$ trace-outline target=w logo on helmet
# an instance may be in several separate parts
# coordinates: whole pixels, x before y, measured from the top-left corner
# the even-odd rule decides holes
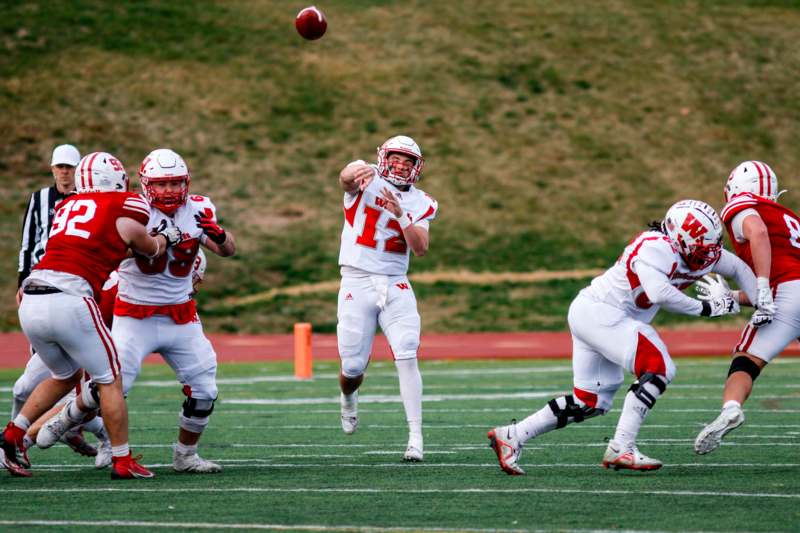
[[[703,225],[698,219],[696,219],[692,213],[688,213],[681,227],[681,230],[694,240],[708,232],[708,228]]]

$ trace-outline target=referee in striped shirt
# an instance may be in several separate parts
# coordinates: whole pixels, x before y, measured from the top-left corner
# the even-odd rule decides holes
[[[63,199],[75,192],[74,178],[76,167],[80,160],[80,153],[74,146],[67,144],[56,146],[52,154],[51,167],[55,183],[32,194],[27,208],[23,224],[21,246],[19,255],[18,280],[18,288],[30,273],[32,269],[44,255],[49,233],[53,218],[55,205]],[[19,302],[20,295],[19,291],[17,297]]]

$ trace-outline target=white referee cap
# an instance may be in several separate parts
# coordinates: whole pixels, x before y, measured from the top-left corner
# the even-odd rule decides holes
[[[75,146],[67,144],[57,146],[53,151],[51,165],[52,166],[62,164],[66,164],[75,167],[79,164],[81,157],[79,152]]]

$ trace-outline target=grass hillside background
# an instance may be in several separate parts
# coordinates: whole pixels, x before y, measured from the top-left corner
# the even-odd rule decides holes
[[[240,252],[231,261],[211,257],[207,282],[200,301],[206,327],[216,331],[287,332],[294,321],[311,320],[318,332],[335,330],[336,292],[274,298],[241,307],[233,299],[274,288],[336,279],[342,196],[335,179],[342,166],[355,158],[373,159],[376,145],[400,132],[416,138],[426,157],[425,178],[419,186],[439,200],[441,212],[431,228],[431,250],[425,258],[412,258],[411,272],[461,270],[498,272],[598,268],[610,265],[631,236],[677,200],[691,196],[721,208],[724,179],[739,161],[756,157],[770,163],[789,192],[781,201],[799,208],[800,84],[800,1],[517,1],[491,2],[335,1],[318,3],[329,19],[328,33],[318,42],[303,41],[293,29],[294,15],[307,4],[290,1],[136,1],[5,1],[0,22],[0,258],[0,329],[18,329],[14,298],[21,217],[30,191],[50,183],[48,160],[54,145],[69,141],[85,153],[102,149],[118,156],[133,177],[142,158],[152,149],[168,145],[183,155],[192,169],[192,191],[211,196],[225,224],[237,237]],[[562,329],[570,300],[586,280],[468,285],[455,281],[416,285],[425,331]]]

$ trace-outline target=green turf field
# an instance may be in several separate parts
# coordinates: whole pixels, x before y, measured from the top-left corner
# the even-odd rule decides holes
[[[372,365],[362,390],[361,425],[356,435],[345,436],[339,428],[335,366],[331,363],[316,365],[314,382],[294,382],[288,364],[224,365],[220,370],[220,398],[200,453],[225,465],[223,474],[208,476],[174,474],[169,467],[181,395],[166,366],[148,366],[129,399],[133,448],[158,474],[153,481],[116,482],[64,447],[32,452],[34,478],[17,480],[0,472],[0,493],[4,494],[0,530],[19,531],[23,524],[71,531],[120,525],[151,530],[221,528],[311,531],[523,530],[550,531],[799,531],[800,517],[800,359],[778,359],[759,379],[757,390],[746,407],[747,422],[713,456],[694,456],[690,444],[703,423],[716,415],[727,362],[723,359],[679,359],[677,379],[650,415],[639,438],[641,450],[667,463],[656,473],[612,472],[597,466],[617,419],[622,390],[612,414],[529,441],[521,461],[529,475],[511,478],[500,471],[485,438],[487,429],[539,408],[551,396],[572,386],[568,360],[534,361],[429,362],[424,364],[426,461],[420,465],[400,462],[407,434],[393,365],[381,362]],[[17,372],[2,370],[0,410],[10,409],[10,387]]]

